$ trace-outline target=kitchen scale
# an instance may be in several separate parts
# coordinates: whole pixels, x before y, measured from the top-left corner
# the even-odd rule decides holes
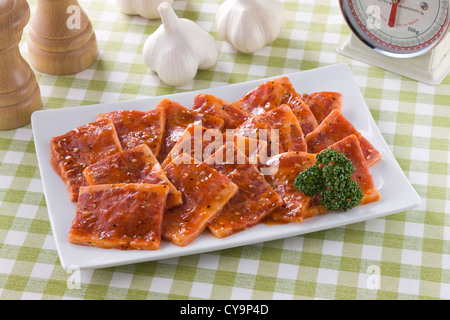
[[[340,0],[340,4],[343,15],[352,32],[337,49],[338,53],[427,84],[434,85],[440,84],[450,70],[450,34],[448,30],[450,22],[449,9],[449,0]]]

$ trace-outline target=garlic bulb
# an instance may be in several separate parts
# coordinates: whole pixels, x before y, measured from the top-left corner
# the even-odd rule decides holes
[[[190,20],[178,17],[169,3],[163,2],[158,8],[162,21],[162,23],[154,33],[149,36],[144,45],[143,52],[144,61],[151,70],[156,72],[162,81],[171,86],[177,86],[185,84],[194,78],[198,69],[207,69],[212,67],[216,64],[218,57],[218,48],[215,39],[207,32]]]
[[[172,4],[174,0],[116,0],[116,4],[121,11],[127,14],[132,15],[139,15],[145,18],[150,19],[159,19],[160,17],[158,10],[158,6],[164,1],[168,2]]]
[[[244,53],[252,53],[259,50],[276,39],[284,26],[286,21],[286,10],[283,4],[277,0],[227,0],[218,7],[216,15],[216,23],[219,36],[224,40],[232,44],[235,49]]]

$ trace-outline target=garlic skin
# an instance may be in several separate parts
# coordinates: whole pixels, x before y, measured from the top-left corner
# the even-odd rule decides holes
[[[185,84],[193,79],[197,73],[198,69],[207,69],[212,67],[217,63],[218,57],[218,47],[214,38],[194,22],[190,20],[178,17],[171,6],[168,2],[163,2],[158,8],[162,23],[155,32],[151,34],[144,44],[143,53],[144,62],[151,70],[156,72],[162,81],[171,86],[179,86]]]
[[[283,4],[277,0],[225,0],[219,7],[216,13],[216,22],[218,35],[224,40],[232,44],[235,49],[244,53],[253,53],[259,50],[276,39],[284,26],[286,21],[286,10]]]
[[[121,11],[126,14],[131,15],[139,15],[145,18],[150,19],[159,19],[160,17],[158,10],[158,6],[163,2],[168,2],[173,5],[174,0],[116,0],[116,4]]]

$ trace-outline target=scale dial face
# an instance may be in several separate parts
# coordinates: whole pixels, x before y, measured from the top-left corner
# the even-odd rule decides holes
[[[369,47],[382,54],[393,57],[406,58],[418,56],[427,52],[440,42],[449,28],[449,0],[340,0],[341,8],[346,21],[354,34]]]

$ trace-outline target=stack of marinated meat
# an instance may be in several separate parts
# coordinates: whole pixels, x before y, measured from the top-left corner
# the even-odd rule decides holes
[[[353,163],[355,170],[352,176],[364,193],[361,205],[379,200],[380,196],[368,168],[382,158],[380,154],[354,127],[341,113],[343,95],[335,92],[297,93],[287,77],[282,77],[260,85],[237,101],[229,102],[211,95],[199,94],[195,96],[191,110],[174,101],[164,99],[151,111],[120,110],[100,115],[90,123],[51,139],[51,164],[65,183],[71,200],[78,203],[68,239],[72,243],[106,248],[155,250],[160,248],[163,239],[180,246],[188,245],[205,231],[218,238],[223,238],[250,228],[263,221],[300,222],[309,217],[327,212],[315,198],[306,195],[294,188],[294,180],[299,173],[315,163],[316,154],[329,147],[345,154]]]

